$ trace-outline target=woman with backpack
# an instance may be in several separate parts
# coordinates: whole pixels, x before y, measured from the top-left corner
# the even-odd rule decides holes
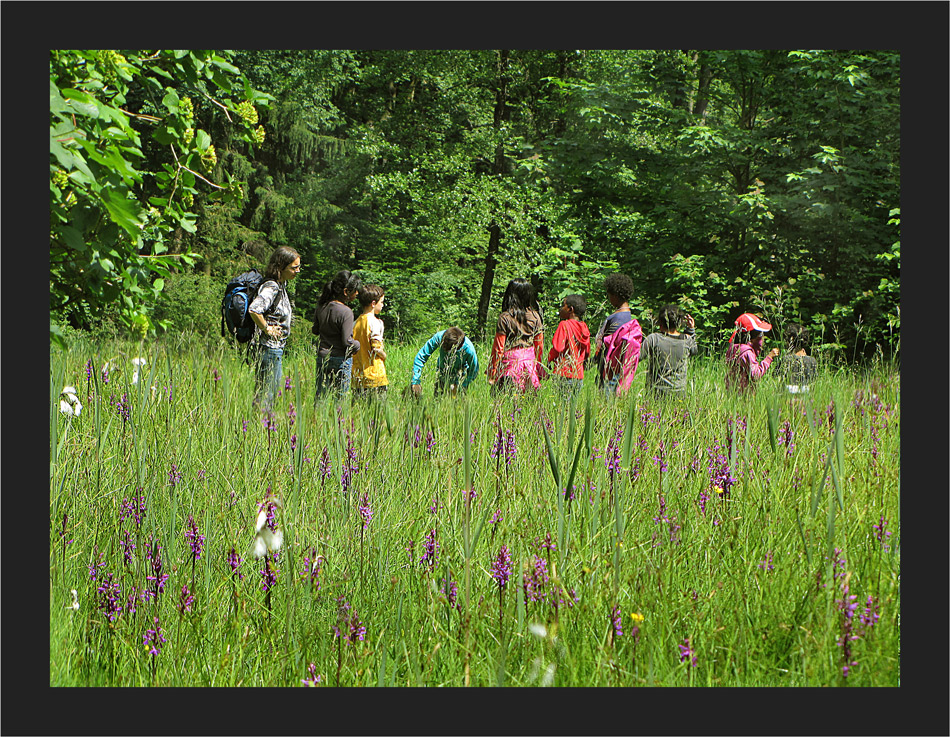
[[[273,253],[264,274],[264,279],[248,309],[248,313],[258,328],[258,344],[256,374],[256,389],[253,406],[266,412],[270,412],[282,378],[282,357],[285,344],[290,333],[292,318],[292,307],[285,283],[297,277],[301,267],[301,257],[292,247],[280,246]]]

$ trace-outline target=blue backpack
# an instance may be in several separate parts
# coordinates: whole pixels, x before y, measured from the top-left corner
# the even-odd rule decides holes
[[[222,323],[222,336],[229,334],[233,335],[239,343],[248,343],[254,335],[255,323],[248,316],[248,309],[265,277],[258,270],[253,269],[232,278],[227,284],[221,305]]]

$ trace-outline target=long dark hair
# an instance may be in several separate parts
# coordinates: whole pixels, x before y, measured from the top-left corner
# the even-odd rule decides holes
[[[322,306],[334,299],[343,302],[345,301],[344,292],[348,290],[357,290],[361,287],[362,283],[358,276],[347,270],[341,270],[325,285],[321,294],[318,300],[318,306]]]
[[[300,257],[299,252],[288,246],[279,246],[273,252],[264,273],[265,279],[270,280],[278,281],[281,274],[290,264]]]
[[[671,331],[677,329],[681,321],[681,313],[678,307],[669,303],[659,309],[656,320],[661,329]]]
[[[538,304],[536,292],[530,281],[522,278],[515,278],[508,283],[502,299],[502,312],[510,312],[517,321],[522,325],[526,323],[526,314],[528,309],[532,309],[540,315],[540,308]]]

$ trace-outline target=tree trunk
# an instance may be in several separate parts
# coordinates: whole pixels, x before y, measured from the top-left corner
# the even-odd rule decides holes
[[[489,241],[485,259],[484,274],[478,306],[476,324],[474,335],[478,339],[483,339],[485,335],[485,330],[495,271],[497,264],[497,255],[500,247],[501,229],[495,221],[489,228]]]
[[[693,112],[695,116],[701,119],[703,126],[706,122],[707,110],[709,98],[709,92],[712,79],[712,68],[705,60],[701,62],[698,77],[698,87],[696,97],[696,103]]]
[[[485,257],[485,266],[481,291],[479,299],[474,335],[479,339],[484,338],[490,300],[501,239],[501,231],[497,217],[493,217],[489,230],[489,242]],[[509,119],[508,98],[508,77],[509,51],[503,49],[499,54],[497,68],[497,82],[493,124],[497,133]],[[503,142],[500,137],[495,152],[491,175],[495,178],[501,178],[506,170],[506,165]]]

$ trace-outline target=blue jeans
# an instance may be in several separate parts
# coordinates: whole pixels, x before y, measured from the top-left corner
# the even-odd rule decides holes
[[[256,392],[252,405],[265,411],[271,411],[276,395],[279,390],[282,376],[282,361],[283,349],[259,347],[256,368]]]
[[[618,385],[619,385],[621,376],[618,374],[612,378],[603,380],[601,387],[606,396],[615,398]]]
[[[583,383],[583,379],[567,377],[555,377],[555,385],[562,399],[569,399],[576,396],[578,392],[582,389]]]
[[[316,399],[323,396],[332,388],[340,399],[349,391],[351,383],[352,365],[352,357],[345,358],[329,355],[324,358],[317,358],[316,386]]]

